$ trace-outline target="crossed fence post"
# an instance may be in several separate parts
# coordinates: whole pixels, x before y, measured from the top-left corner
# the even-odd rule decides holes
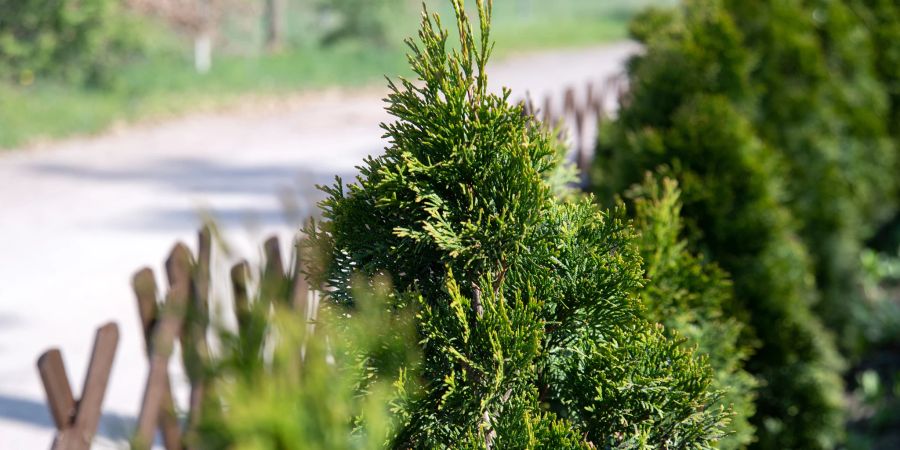
[[[132,445],[137,448],[149,448],[158,429],[166,450],[191,449],[191,434],[201,415],[210,387],[205,372],[210,356],[206,336],[209,324],[210,259],[212,235],[208,227],[199,232],[198,256],[194,259],[189,249],[182,243],[176,244],[166,261],[167,289],[163,301],[159,302],[159,291],[152,268],[142,268],[132,277],[132,287],[136,297],[149,369]],[[51,349],[41,355],[37,363],[48,401],[48,406],[58,431],[51,450],[89,450],[100,419],[101,407],[118,341],[118,326],[111,322],[98,329],[88,372],[80,400],[74,399],[59,349]],[[277,237],[272,237],[264,243],[265,262],[262,274],[260,297],[281,298],[305,317],[313,317],[315,313],[310,310],[308,283],[304,275],[304,263],[298,243],[293,254],[293,274],[286,273]],[[180,344],[186,373],[192,385],[186,420],[182,423],[176,410],[168,367],[176,342]],[[242,261],[231,268],[231,281],[239,333],[245,333],[248,326],[251,299],[248,292],[249,263]]]
[[[169,287],[163,303],[157,304],[158,291],[153,272],[150,268],[143,268],[134,275],[132,283],[136,298],[144,336],[146,353],[149,360],[149,370],[133,444],[139,448],[149,448],[158,427],[166,450],[179,450],[185,447],[185,438],[198,423],[208,383],[203,372],[209,358],[209,351],[206,336],[209,320],[208,298],[210,274],[211,232],[206,226],[199,233],[198,258],[194,260],[187,246],[181,243],[176,244],[165,263]],[[178,419],[172,394],[168,366],[176,341],[180,341],[184,366],[191,384],[187,423],[182,426]]]
[[[568,137],[571,141],[570,151],[572,152],[575,165],[581,175],[581,187],[586,188],[591,185],[589,180],[592,146],[597,142],[600,123],[608,117],[604,105],[608,93],[615,89],[619,99],[624,98],[626,92],[622,81],[614,78],[607,81],[600,90],[592,81],[586,84],[584,96],[579,96],[574,87],[570,86],[564,90],[561,101],[561,109],[557,111],[553,109],[554,97],[549,95],[545,96],[542,108],[537,110],[531,98],[527,96],[523,103],[523,113],[540,121],[546,131],[558,131],[557,138],[562,141]]]
[[[100,420],[102,405],[118,343],[118,326],[114,323],[108,323],[97,330],[92,353],[80,400],[74,398],[60,350],[54,348],[47,351],[39,357],[37,365],[47,397],[48,404],[57,432],[51,448],[55,450],[84,450],[89,449]]]

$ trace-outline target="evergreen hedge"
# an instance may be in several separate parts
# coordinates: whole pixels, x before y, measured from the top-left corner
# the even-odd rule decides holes
[[[646,170],[655,170],[680,182],[685,220],[684,233],[692,247],[732,274],[738,306],[730,314],[748,319],[742,343],[759,346],[746,367],[761,380],[753,423],[757,427],[757,448],[802,449],[833,448],[842,436],[840,361],[832,338],[812,312],[817,295],[810,258],[796,233],[797,224],[783,202],[782,168],[785,158],[760,139],[747,113],[755,104],[749,75],[753,59],[744,47],[743,35],[720,1],[710,0],[689,1],[678,11],[643,15],[656,25],[635,27],[645,37],[646,54],[629,63],[631,92],[616,121],[606,125],[602,131],[594,177],[600,197],[608,199],[642,179]]]
[[[324,221],[305,229],[315,247],[328,250],[315,284],[330,287],[329,303],[352,308],[357,302],[351,291],[353,273],[391,276],[397,298],[419,297],[417,328],[422,345],[421,392],[397,407],[401,423],[391,443],[398,448],[708,448],[716,445],[730,416],[714,390],[712,370],[700,356],[644,318],[638,295],[643,280],[641,260],[634,233],[620,210],[601,212],[589,199],[559,200],[546,180],[560,164],[552,138],[523,114],[522,107],[508,105],[509,92],[489,94],[485,69],[490,52],[489,27],[491,2],[477,2],[480,28],[475,34],[459,0],[453,2],[460,47],[452,52],[438,16],[424,15],[418,43],[410,42],[410,62],[420,82],[391,83],[387,110],[398,120],[384,126],[390,145],[383,156],[367,159],[355,184],[327,187],[328,198],[322,203]]]
[[[753,81],[748,112],[758,136],[778,152],[786,169],[786,201],[800,225],[799,232],[810,251],[821,296],[817,309],[827,324],[841,334],[852,331],[854,324],[848,320],[851,305],[862,301],[862,270],[859,257],[865,239],[896,211],[898,154],[888,132],[889,98],[876,73],[876,48],[870,33],[849,1],[799,0],[772,0],[758,1],[726,0],[727,9],[743,35],[743,45],[754,55],[749,77]],[[841,342],[850,351],[855,342]]]
[[[854,0],[849,3],[852,10],[859,18],[864,26],[870,33],[874,48],[875,69],[878,77],[888,93],[890,101],[890,113],[888,117],[888,127],[895,139],[900,140],[900,48],[897,44],[900,40],[900,4],[893,0]]]
[[[900,150],[900,48],[897,44],[900,40],[900,4],[892,0],[854,0],[850,3],[854,11],[871,34],[874,45],[876,71],[879,79],[887,91],[890,101],[890,112],[888,116],[888,131],[893,135],[895,148]],[[900,212],[896,212],[892,220],[882,226],[869,243],[882,251],[893,253],[900,245]],[[896,157],[897,166],[894,173],[900,173],[900,157]],[[900,199],[900,191],[895,195]]]

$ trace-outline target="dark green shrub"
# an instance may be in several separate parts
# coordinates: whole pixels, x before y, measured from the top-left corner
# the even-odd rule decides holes
[[[392,443],[398,448],[710,448],[721,438],[729,413],[717,407],[710,368],[698,357],[644,318],[637,296],[642,280],[641,260],[631,229],[620,212],[601,212],[588,199],[560,201],[545,180],[558,166],[557,150],[549,135],[523,115],[522,107],[508,105],[509,92],[489,94],[484,69],[490,52],[489,29],[491,3],[478,2],[480,33],[476,37],[459,1],[453,1],[461,46],[448,54],[448,36],[437,17],[424,16],[419,43],[410,43],[410,62],[421,83],[392,83],[387,109],[398,121],[384,126],[390,145],[383,156],[367,160],[356,183],[325,188],[329,196],[323,203],[325,221],[307,229],[313,245],[327,249],[330,257],[313,283],[330,286],[329,300],[338,306],[356,304],[349,287],[352,273],[391,275],[398,296],[414,295],[421,299],[418,327],[422,345],[422,393],[401,406],[403,421]]]
[[[672,19],[665,32],[648,37],[646,55],[633,61],[629,69],[631,93],[617,120],[603,128],[595,174],[599,192],[608,198],[642,180],[646,170],[657,170],[677,180],[681,186],[686,236],[696,250],[711,258],[732,275],[738,307],[731,315],[748,318],[743,344],[758,342],[758,349],[748,362],[748,370],[761,380],[754,423],[760,448],[832,448],[841,437],[841,397],[840,364],[831,338],[810,310],[817,295],[804,245],[797,239],[791,214],[781,203],[780,157],[756,137],[753,125],[740,109],[753,105],[748,75],[751,58],[743,48],[742,35],[719,1],[690,1]]]
[[[680,195],[675,180],[665,178],[660,182],[649,176],[644,182],[629,191],[630,200],[634,203],[635,225],[640,234],[638,241],[647,280],[640,294],[649,320],[661,323],[669,330],[685,338],[684,345],[707,357],[714,374],[712,387],[724,394],[717,404],[732,411],[731,420],[726,430],[729,434],[720,442],[719,449],[742,449],[754,439],[754,427],[748,422],[755,412],[753,392],[757,384],[754,377],[743,369],[750,352],[749,347],[739,341],[745,325],[731,314],[736,308],[731,284],[724,272],[714,264],[707,263],[688,251],[688,243],[681,238],[682,225]]]
[[[890,99],[890,113],[888,117],[888,129],[893,136],[895,148],[900,149],[900,48],[897,44],[900,40],[900,4],[892,0],[855,0],[851,2],[853,9],[871,33],[875,49],[875,63],[879,79],[886,89]],[[869,243],[881,251],[892,252],[900,245],[900,213],[898,213],[874,235]],[[900,172],[900,156],[897,160],[898,165],[894,173]]]
[[[29,84],[37,77],[56,77],[91,84],[102,84],[110,80],[119,64],[142,49],[142,44],[133,22],[121,9],[115,0],[0,0],[0,77],[17,81],[23,84]]]
[[[889,129],[896,139],[900,139],[900,48],[897,44],[900,39],[900,4],[893,0],[852,0],[850,3],[854,13],[858,16],[870,33],[874,46],[875,66],[878,76],[888,93],[890,100],[890,114],[888,118]]]
[[[382,46],[387,45],[390,41],[393,20],[406,13],[404,0],[320,0],[318,6],[321,12],[325,12],[334,16],[334,24],[322,34],[322,41],[323,45],[331,45],[347,39],[357,39]]]
[[[754,1],[726,0],[727,7],[744,36],[743,44],[754,55],[749,77],[754,81],[754,98],[750,116],[759,137],[784,157],[788,205],[800,223],[800,233],[810,250],[822,299],[817,308],[827,323],[841,334],[854,325],[848,319],[850,306],[861,301],[861,269],[858,263],[863,240],[882,222],[893,215],[896,209],[897,153],[887,131],[889,108],[888,97],[876,74],[875,50],[870,34],[848,1],[790,0]]]

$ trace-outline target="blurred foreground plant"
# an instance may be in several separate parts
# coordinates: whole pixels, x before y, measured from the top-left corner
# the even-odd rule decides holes
[[[307,321],[302,313],[286,307],[281,296],[265,297],[278,291],[262,288],[252,301],[251,308],[239,315],[239,332],[221,330],[222,349],[211,372],[213,380],[210,391],[216,394],[209,400],[218,404],[204,419],[195,442],[202,448],[268,449],[297,448],[346,449],[376,449],[384,447],[396,422],[397,402],[416,391],[416,344],[411,309],[406,306],[414,298],[400,299],[393,296],[385,279],[368,280],[357,278],[353,292],[358,306],[351,308],[333,305],[320,309],[315,319]]]

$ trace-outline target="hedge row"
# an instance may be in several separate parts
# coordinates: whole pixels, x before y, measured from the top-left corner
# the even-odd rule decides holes
[[[593,177],[597,194],[607,202],[642,179],[649,170],[680,182],[686,226],[682,234],[693,249],[719,264],[733,276],[737,305],[730,314],[746,318],[749,326],[741,343],[756,347],[747,368],[760,379],[756,406],[757,448],[832,448],[842,440],[841,363],[833,336],[849,358],[859,356],[863,324],[852,321],[854,308],[863,302],[861,256],[864,244],[881,225],[897,214],[896,71],[896,45],[887,41],[900,27],[896,7],[891,2],[690,0],[675,9],[649,11],[633,24],[632,33],[646,45],[646,53],[628,64],[631,91],[616,120],[602,129]]]

